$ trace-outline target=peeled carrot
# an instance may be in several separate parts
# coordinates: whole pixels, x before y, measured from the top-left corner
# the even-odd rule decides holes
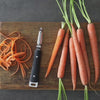
[[[88,35],[89,35],[90,43],[92,51],[93,61],[94,61],[95,75],[95,84],[96,84],[99,78],[99,69],[100,71],[99,66],[100,68],[99,63],[99,58],[98,47],[97,40],[95,27],[93,23],[91,23],[87,25]]]
[[[63,83],[61,79],[62,78],[64,77],[65,69],[67,57],[68,52],[68,48],[69,34],[69,29],[68,29],[66,34],[64,40],[62,51],[59,65],[58,70],[57,76],[59,79],[59,89],[58,96],[58,100],[61,100],[62,96],[62,92],[63,94],[63,98],[66,100],[67,100],[67,97]]]
[[[73,40],[72,36],[69,41],[69,48],[70,58],[71,70],[72,82],[73,86],[73,90],[77,89],[76,88],[76,81],[77,71],[77,67],[76,56],[75,49],[73,41]]]
[[[65,34],[65,30],[61,28],[58,30],[58,32],[56,40],[52,53],[48,67],[45,77],[47,77],[49,74],[53,65],[55,59],[58,51],[60,47],[63,40],[64,34]]]
[[[73,25],[72,26],[72,31],[73,35],[72,35],[75,48],[76,55],[78,63],[79,72],[81,81],[84,86],[87,85],[88,81],[87,72],[84,59],[80,45],[78,41],[77,34],[75,29]]]
[[[68,30],[65,36],[64,40],[63,47],[62,51],[59,65],[58,70],[57,77],[59,78],[63,78],[65,71],[66,62],[67,58],[68,50],[68,46],[69,34],[69,30]]]
[[[78,28],[80,29],[77,29],[77,34],[78,40],[80,44],[82,51],[85,63],[87,71],[88,77],[88,82],[90,82],[90,71],[88,58],[86,48],[85,42],[83,29],[82,28]]]

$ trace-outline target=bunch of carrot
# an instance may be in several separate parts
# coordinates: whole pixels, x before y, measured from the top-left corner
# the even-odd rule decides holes
[[[57,3],[65,21],[68,26],[69,30],[70,30],[71,36],[69,40],[69,50],[70,54],[71,72],[72,78],[73,90],[75,90],[76,86],[76,79],[77,67],[77,63],[78,61],[78,66],[80,78],[81,82],[85,88],[84,95],[84,99],[87,100],[88,100],[88,92],[87,85],[90,84],[90,70],[88,58],[86,48],[85,42],[84,33],[83,29],[81,27],[76,14],[74,4],[76,4],[83,16],[88,22],[87,28],[89,36],[90,42],[92,53],[94,63],[95,73],[95,84],[97,83],[99,76],[99,61],[98,46],[97,41],[96,32],[93,22],[92,24],[89,16],[86,10],[85,4],[84,0],[79,0],[79,4],[74,0],[70,0],[70,20],[69,22],[68,14],[66,8],[66,0],[62,0],[62,7],[60,4],[58,0],[56,0]],[[47,77],[49,74],[53,65],[55,59],[57,54],[58,50],[59,49],[62,42],[64,36],[62,31],[61,37],[60,35],[57,36],[56,43],[55,43],[51,58],[49,64],[45,77]],[[61,53],[60,63],[58,69],[58,77],[61,81],[61,77],[62,79],[64,75],[66,62],[67,57],[68,41],[67,43],[68,39],[67,37],[66,45],[67,45],[65,50],[63,45],[62,55]],[[78,29],[76,30],[73,24],[73,18]],[[60,42],[59,40],[58,38],[60,38]],[[64,38],[64,42],[65,44],[65,40]]]
[[[0,44],[0,67],[4,69],[6,71],[11,70],[9,69],[15,65],[17,65],[17,69],[16,70],[12,75],[16,74],[18,71],[20,67],[22,74],[23,78],[27,77],[26,76],[26,72],[24,68],[25,66],[28,70],[29,68],[29,67],[26,63],[31,57],[32,53],[31,49],[28,43],[21,37],[21,33],[19,32],[13,32],[8,35],[4,35],[4,34],[0,32],[0,33],[4,38],[4,39]],[[29,55],[27,55],[27,52],[29,52]],[[18,43],[20,40],[20,44]],[[20,46],[21,43],[21,48]]]
[[[79,4],[78,5],[76,1],[75,3],[80,10],[80,11],[82,15],[87,21],[88,22],[87,27],[89,38],[92,52],[93,59],[94,63],[95,73],[95,84],[96,84],[99,78],[99,66],[100,68],[99,64],[99,60],[98,47],[97,39],[96,32],[95,28],[94,23],[92,23],[90,18],[88,14],[86,9],[84,0],[79,0]]]

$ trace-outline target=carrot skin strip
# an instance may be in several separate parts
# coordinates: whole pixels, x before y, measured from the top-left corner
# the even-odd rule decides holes
[[[65,30],[60,28],[58,31],[57,37],[56,40],[52,53],[49,64],[47,70],[46,74],[45,75],[45,79],[49,74],[50,72],[56,57],[58,51],[60,47],[63,40],[64,34],[65,34]]]
[[[88,82],[90,82],[90,70],[88,57],[86,49],[85,41],[83,29],[79,28],[81,29],[77,29],[77,34],[78,40],[80,44],[82,51],[84,59],[86,66],[88,77]]]
[[[21,39],[19,40],[21,40],[25,43],[28,48],[30,53],[27,59],[24,60],[20,60],[19,63],[24,63],[28,61],[31,57],[32,56],[32,52],[31,48],[27,42],[25,40]]]
[[[63,78],[64,76],[66,63],[68,51],[68,46],[69,34],[69,30],[68,30],[65,36],[62,50],[60,61],[58,69],[57,77],[59,78]]]
[[[4,69],[6,71],[8,71],[8,67],[4,67],[4,66],[0,64],[0,67]]]
[[[20,62],[20,66],[23,78],[27,77],[26,76],[26,73],[24,68],[22,64]]]
[[[25,62],[24,64],[27,69],[29,69],[29,67]]]
[[[19,63],[15,72],[11,74],[11,76],[15,75],[18,71],[20,66],[19,67]]]
[[[5,67],[9,67],[10,66],[9,63],[8,63],[1,58],[0,59],[0,63],[4,65]]]
[[[87,72],[84,59],[80,45],[78,41],[77,34],[75,29],[73,25],[72,26],[72,31],[73,35],[72,35],[75,49],[77,59],[78,63],[79,73],[81,81],[81,82],[84,86],[87,85],[88,81]]]
[[[73,41],[73,40],[72,36],[69,41],[69,48],[70,58],[71,70],[72,82],[73,86],[73,90],[77,89],[76,88],[76,81],[77,77],[76,79],[77,73],[77,63],[76,56],[75,49]]]
[[[13,32],[12,32],[7,36],[10,37],[12,36],[10,35],[17,34],[16,38],[17,37],[20,37],[20,34],[22,33],[15,31]]]
[[[19,58],[20,60],[20,61],[24,59],[26,56],[26,44],[25,47],[25,52],[24,50],[25,53],[23,57]]]
[[[4,60],[8,58],[11,54],[11,52],[7,53],[3,58]]]
[[[17,53],[16,53],[12,55],[7,58],[6,59],[7,62],[12,61],[14,61],[16,58],[17,57],[23,56],[25,53],[26,52],[19,52]]]
[[[15,57],[19,57],[24,55],[26,53],[24,52],[18,52],[12,55]]]
[[[93,59],[94,63],[95,73],[95,84],[96,84],[99,78],[99,75],[100,71],[99,73],[100,68],[98,67],[100,67],[99,63],[99,59],[98,46],[97,40],[95,27],[93,23],[89,24],[88,23],[87,27],[89,38],[92,52]]]

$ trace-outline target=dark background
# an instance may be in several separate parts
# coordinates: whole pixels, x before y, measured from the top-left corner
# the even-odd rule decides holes
[[[45,22],[59,22],[63,20],[60,12],[56,3],[56,0],[0,0],[0,21],[16,21],[33,22]],[[0,90],[0,100],[57,100],[57,91],[49,90],[30,90]],[[86,4],[88,12],[91,17],[92,21],[96,22],[100,22],[100,0],[86,0]],[[76,92],[70,91],[66,91],[68,96],[68,100],[83,100],[83,95],[84,97],[83,91],[74,91]],[[100,91],[98,91],[98,95],[94,94],[96,93],[92,91],[89,91],[89,100],[100,100]],[[86,22],[81,16],[79,12],[77,10],[78,19],[79,17],[80,22]]]

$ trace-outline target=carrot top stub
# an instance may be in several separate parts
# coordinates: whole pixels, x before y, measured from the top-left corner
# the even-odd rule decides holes
[[[65,31],[64,29],[60,28],[58,31],[57,37],[58,35],[59,39],[63,37],[64,37]]]

